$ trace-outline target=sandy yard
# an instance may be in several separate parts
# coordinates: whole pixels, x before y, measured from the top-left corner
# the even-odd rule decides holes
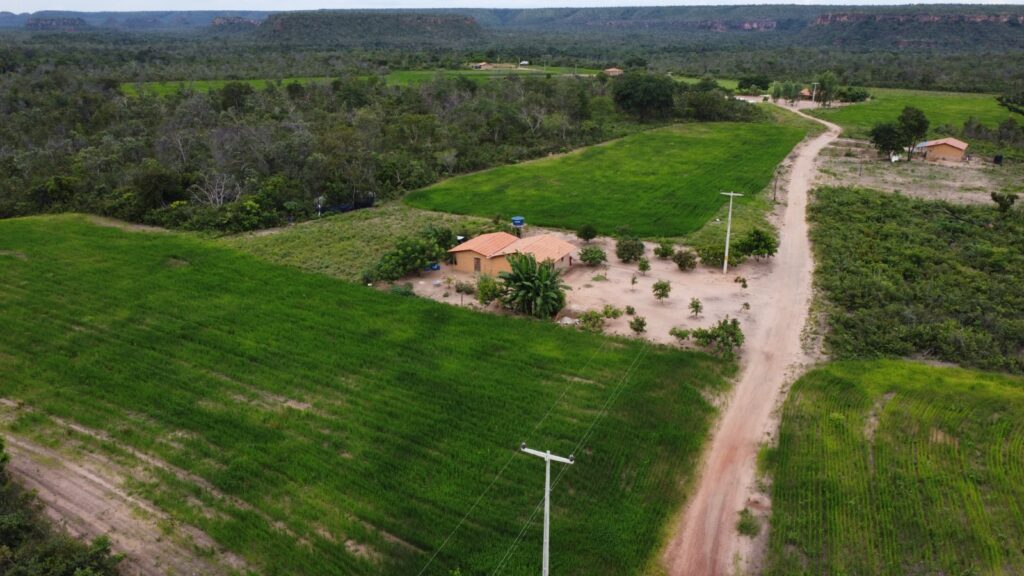
[[[934,162],[915,159],[909,162],[892,163],[878,157],[868,141],[848,139],[838,139],[821,153],[817,160],[818,175],[815,183],[819,185],[850,185],[903,194],[924,199],[966,204],[992,204],[990,193],[1016,184],[1023,177],[1019,166],[996,166],[989,161],[976,156],[969,162]]]
[[[590,267],[575,261],[563,276],[569,287],[566,306],[558,318],[575,317],[588,310],[602,310],[607,304],[624,310],[626,306],[634,306],[636,316],[643,316],[647,322],[645,338],[659,343],[676,343],[668,331],[674,327],[693,328],[710,326],[726,316],[738,318],[744,328],[756,320],[758,297],[755,293],[758,279],[764,275],[770,266],[768,262],[749,261],[723,275],[721,269],[699,265],[692,271],[680,271],[673,261],[654,257],[655,243],[646,242],[646,254],[652,269],[642,276],[635,263],[621,263],[615,256],[615,239],[603,237],[594,240],[589,244],[601,246],[608,254],[609,262],[604,266]],[[454,289],[454,281],[475,282],[474,275],[456,272],[446,265],[441,269],[405,279],[412,284],[417,295],[452,304],[481,309],[472,295],[457,294]],[[620,318],[606,320],[605,333],[634,335],[629,326],[630,316],[623,314]],[[572,234],[533,227],[526,236],[550,233],[581,247],[586,245]],[[671,296],[660,302],[652,294],[652,285],[659,280],[668,280],[672,286]],[[698,298],[703,306],[703,313],[696,317],[690,315],[689,306],[690,298]],[[501,313],[498,304],[492,304],[486,310]],[[743,288],[737,277],[747,278],[747,289]],[[452,287],[445,283],[446,276],[453,278]],[[630,284],[634,273],[638,281],[634,287]],[[750,310],[743,310],[743,303],[750,303]]]

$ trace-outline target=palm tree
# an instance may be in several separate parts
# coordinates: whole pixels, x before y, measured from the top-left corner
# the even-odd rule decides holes
[[[511,270],[498,275],[504,283],[504,292],[503,303],[514,311],[540,318],[551,318],[565,305],[565,290],[568,286],[561,280],[561,271],[556,268],[553,261],[549,260],[539,263],[532,254],[517,253],[507,256]]]

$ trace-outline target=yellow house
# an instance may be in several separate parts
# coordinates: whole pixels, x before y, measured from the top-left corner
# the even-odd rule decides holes
[[[922,142],[915,147],[915,152],[919,153],[925,160],[934,161],[942,160],[946,161],[959,162],[963,160],[968,144],[955,138],[949,137],[937,140]]]
[[[549,234],[539,235],[521,239],[505,231],[479,235],[449,250],[454,258],[453,269],[459,272],[496,275],[503,271],[510,271],[510,266],[507,259],[508,255],[518,253],[532,254],[540,262],[551,260],[559,267],[567,267],[572,265],[576,246]]]

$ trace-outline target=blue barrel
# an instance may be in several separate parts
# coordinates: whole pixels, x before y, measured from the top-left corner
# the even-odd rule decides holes
[[[525,218],[522,216],[513,216],[511,220],[513,226],[518,227],[523,227],[525,224]]]

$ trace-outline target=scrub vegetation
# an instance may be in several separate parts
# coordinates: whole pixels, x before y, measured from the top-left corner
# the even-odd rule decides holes
[[[922,355],[973,367],[1024,373],[1024,247],[1019,240],[1024,236],[1024,219],[1020,210],[1001,212],[994,203],[990,206],[960,206],[853,188],[825,188],[817,190],[809,212],[817,264],[816,281],[828,304],[829,329],[825,341],[833,355],[842,358],[896,357]]]
[[[724,392],[734,366],[711,356],[569,330],[550,323],[481,314],[416,298],[402,297],[264,262],[202,238],[170,233],[134,233],[93,226],[83,216],[63,215],[0,220],[0,370],[4,375],[3,396],[26,406],[5,428],[20,435],[69,448],[89,441],[88,449],[131,460],[130,448],[170,464],[190,475],[144,466],[131,487],[179,521],[197,526],[261,573],[415,574],[441,549],[425,574],[476,573],[533,574],[539,569],[540,524],[528,524],[543,493],[543,466],[515,452],[519,442],[577,456],[575,465],[560,471],[553,492],[553,530],[559,544],[552,563],[559,574],[632,574],[651,560],[665,525],[681,504],[716,410],[708,399]],[[103,442],[56,426],[54,416],[106,434]],[[525,524],[522,541],[504,557]],[[468,511],[465,523],[443,544]],[[485,505],[471,506],[485,492]]]
[[[406,202],[422,208],[485,216],[496,214],[524,214],[530,224],[576,229],[588,223],[604,234],[612,234],[625,225],[634,233],[646,237],[681,236],[701,228],[727,200],[720,192],[730,190],[753,195],[768,185],[776,166],[805,135],[805,130],[794,126],[764,122],[687,124],[639,133],[610,143],[561,156],[493,169],[451,179],[407,196]]]
[[[778,446],[763,455],[772,474],[772,520],[766,575],[836,574],[1016,574],[1024,571],[1024,515],[1024,379],[957,369],[932,367],[905,361],[837,362],[807,374],[795,383],[784,406]]]

